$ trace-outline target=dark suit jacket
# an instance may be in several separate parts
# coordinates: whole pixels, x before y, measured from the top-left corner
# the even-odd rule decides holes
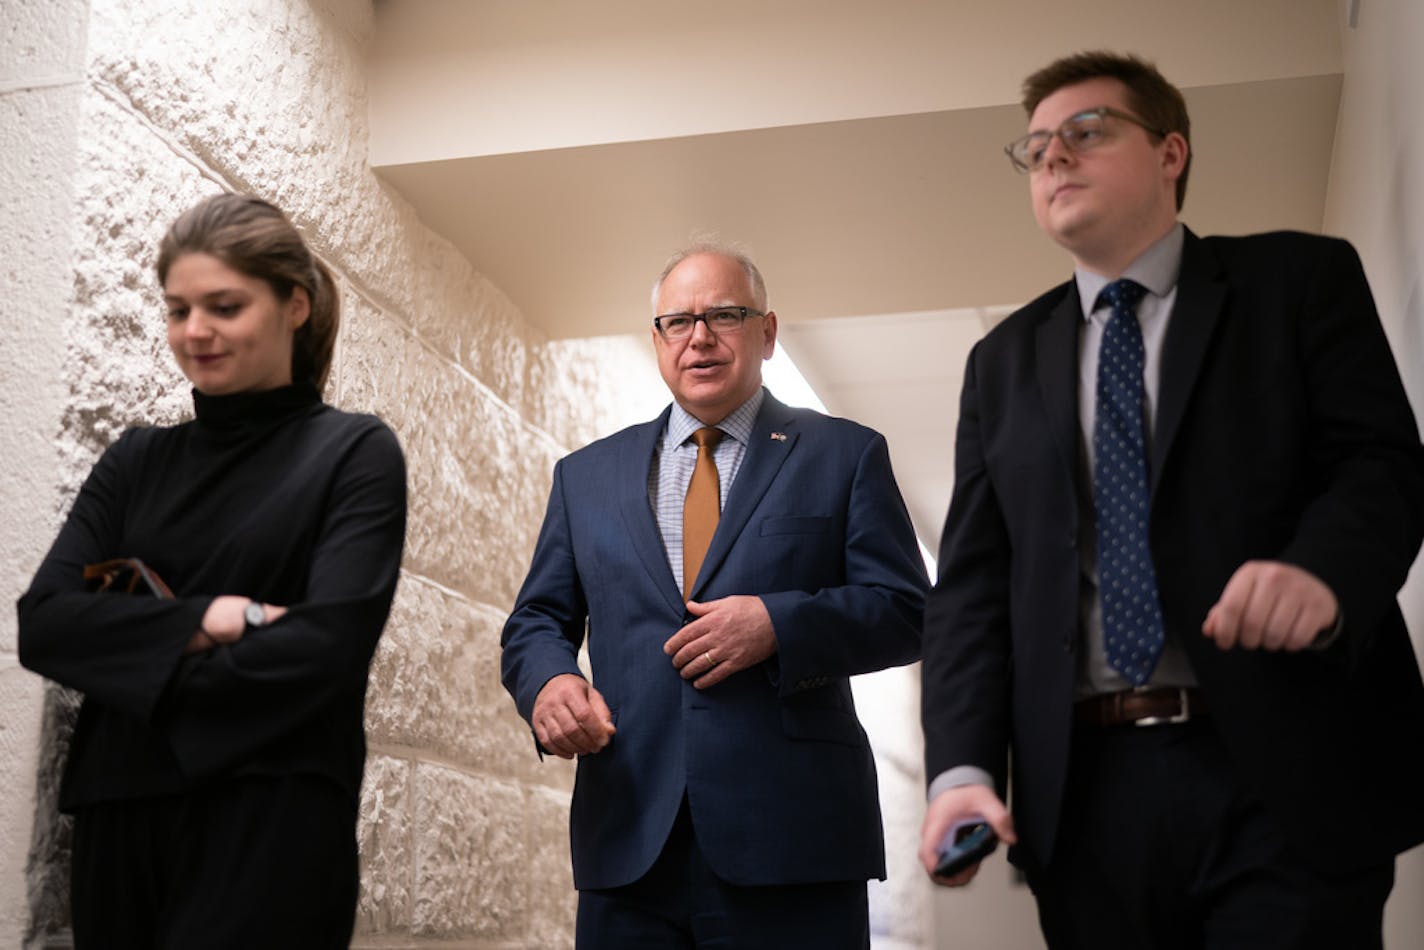
[[[916,660],[926,577],[882,436],[853,422],[786,407],[767,394],[692,596],[699,603],[734,594],[761,596],[772,619],[780,652],[702,692],[682,680],[661,647],[688,620],[648,499],[649,467],[669,413],[578,450],[557,464],[547,513],[526,580],[503,634],[503,680],[527,721],[539,689],[556,674],[579,672],[574,659],[587,627],[593,681],[611,708],[618,731],[607,749],[580,759],[571,815],[574,879],[580,889],[616,887],[637,880],[658,857],[685,793],[700,846],[719,877],[744,885],[884,878],[883,842],[872,753],[854,710],[848,676]]]
[[[1424,463],[1418,433],[1358,259],[1346,242],[1295,233],[1200,239],[1187,232],[1175,307],[1165,343],[1151,456],[1150,537],[1168,636],[1183,643],[1242,784],[1258,793],[1303,853],[1329,867],[1376,862],[1424,839],[1424,689],[1396,599],[1424,534]],[[1079,632],[1079,553],[1080,443],[1076,393],[1079,302],[1071,281],[1013,314],[978,344],[968,360],[957,439],[956,482],[940,555],[940,579],[927,604],[923,702],[929,776],[965,763],[993,773],[1002,792],[1012,747],[1012,792],[1022,861],[1045,863],[1052,853],[1068,763]],[[1233,572],[1248,559],[1277,559],[1304,567],[1327,583],[1339,599],[1346,627],[1330,649],[1290,654],[1218,649],[1200,634],[1201,624]]]

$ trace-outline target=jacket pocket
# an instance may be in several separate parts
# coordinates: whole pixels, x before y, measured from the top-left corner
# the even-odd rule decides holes
[[[827,533],[830,529],[832,518],[819,516],[797,516],[793,517],[769,517],[761,520],[759,531],[760,536],[792,534],[801,534],[818,535]]]
[[[781,716],[784,733],[789,739],[831,742],[850,746],[863,747],[868,744],[868,740],[856,716],[852,712],[834,708],[799,706],[795,707],[783,707]]]

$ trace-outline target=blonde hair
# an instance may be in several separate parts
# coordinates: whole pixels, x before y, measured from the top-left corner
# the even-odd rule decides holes
[[[700,254],[710,254],[725,257],[737,263],[747,275],[756,308],[765,311],[769,309],[769,301],[765,283],[760,270],[743,249],[732,243],[709,238],[695,241],[679,250],[668,259],[652,286],[650,304],[656,317],[657,303],[662,284],[673,270],[688,257]]]

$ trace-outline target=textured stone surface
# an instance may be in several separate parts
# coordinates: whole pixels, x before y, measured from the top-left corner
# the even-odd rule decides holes
[[[55,441],[67,391],[64,378],[64,324],[72,289],[74,171],[81,98],[79,88],[70,86],[0,95],[0,249],[0,294],[5,345],[0,346],[0,418],[7,420],[0,430],[0,502],[10,554],[0,564],[0,599],[9,604],[24,590],[56,527],[61,500],[54,477],[57,460]],[[15,615],[10,610],[0,611],[0,655],[15,651]],[[15,715],[26,716],[31,710],[14,710]]]
[[[71,821],[68,817],[60,815],[57,808],[58,794],[62,770],[79,704],[79,694],[54,686],[45,689],[39,767],[34,782],[36,805],[34,825],[31,834],[27,883],[29,910],[32,928],[38,932],[52,932],[67,926],[69,917],[68,860]]]
[[[85,100],[77,191],[79,221],[74,268],[74,310],[67,324],[66,368],[70,391],[60,447],[66,461],[65,484],[77,487],[96,456],[130,425],[172,423],[191,415],[191,387],[179,372],[167,346],[162,296],[153,268],[158,242],[178,212],[219,188],[198,176],[196,169],[109,98],[90,95]]]
[[[654,418],[670,401],[670,395],[659,374],[651,340],[646,334],[638,333],[628,335],[551,341],[534,348],[531,355],[530,376],[526,406],[527,417],[561,444],[576,448],[629,425]]]
[[[296,217],[319,222],[319,233],[342,233],[364,224],[364,215],[354,203],[373,192],[374,184],[362,165],[365,148],[364,81],[360,64],[362,46],[370,28],[370,4],[346,3],[335,13],[283,0],[214,0],[202,3],[134,3],[104,0],[94,3],[89,68],[92,75],[117,89],[139,112],[235,184],[269,195]],[[352,205],[330,201],[337,194],[352,200]]]
[[[543,789],[532,789],[525,798],[524,809],[526,832],[524,846],[527,863],[525,895],[529,925],[527,948],[572,948],[574,943],[575,905],[568,897],[574,893],[567,829],[569,802],[567,796]]]
[[[553,462],[564,451],[546,436],[526,426],[513,412],[451,363],[441,358],[407,329],[364,301],[352,300],[347,310],[340,392],[344,407],[381,414],[399,433],[407,458],[411,510],[405,565],[412,571],[461,591],[474,600],[509,607],[527,566],[544,508]]]
[[[39,763],[44,686],[41,679],[17,666],[13,656],[0,655],[0,758],[6,767],[0,782],[0,883],[0,946],[18,946],[28,923],[28,909],[24,892],[25,872],[31,841],[31,829],[35,814],[36,774]]]
[[[540,332],[529,327],[507,297],[459,256],[445,239],[419,228],[424,240],[410,246],[412,271],[429,274],[429,278],[420,282],[410,314],[413,327],[431,346],[486,385],[505,402],[517,409],[522,402],[530,343],[543,340]]]
[[[0,28],[0,88],[36,86],[75,79],[82,75],[87,4],[70,0],[4,0],[3,24]]]
[[[272,197],[303,228],[319,253],[339,261],[357,285],[403,314],[434,345],[512,405],[520,404],[529,329],[505,296],[439,237],[427,230],[400,196],[370,173],[366,165],[366,95],[363,56],[372,26],[370,4],[350,0],[316,6],[279,0],[224,0],[175,5],[96,3],[91,70],[146,117],[174,134],[176,141],[240,188]],[[174,38],[201,37],[201,43],[187,43],[175,57]]]
[[[529,867],[524,852],[524,793],[516,785],[476,778],[438,765],[422,765],[416,767],[413,819],[416,844],[414,929],[417,934],[448,939],[456,937],[512,938],[524,930]]]
[[[62,849],[50,844],[64,832],[53,807],[54,771],[62,740],[45,732],[46,688],[41,679],[17,666],[15,603],[53,537],[63,502],[55,443],[66,398],[64,328],[71,298],[75,226],[73,211],[83,93],[84,35],[88,4],[79,0],[4,0],[0,21],[0,249],[0,328],[4,339],[0,355],[0,501],[7,555],[0,563],[0,638],[0,947],[22,947],[32,916],[60,925],[67,915],[60,864],[43,857]],[[27,872],[32,846],[41,857],[36,873]]]
[[[565,789],[572,787],[572,764],[554,758],[540,763],[528,730],[499,681],[499,635],[505,614],[470,602],[408,575],[402,580],[395,607],[373,664],[366,717],[371,744],[419,749],[472,772],[509,777]]]
[[[367,933],[409,932],[411,926],[413,899],[412,889],[413,843],[411,833],[411,787],[413,768],[409,762],[372,753],[368,757],[363,782],[358,825],[358,839],[361,862],[361,888],[357,911],[357,929]]]

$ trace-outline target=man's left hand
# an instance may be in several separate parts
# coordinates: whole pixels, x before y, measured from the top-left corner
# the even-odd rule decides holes
[[[740,595],[727,597],[705,603],[687,602],[687,609],[695,618],[664,644],[664,652],[672,658],[673,665],[684,679],[691,680],[696,688],[705,689],[742,670],[761,662],[774,654],[777,646],[771,620],[760,597]]]
[[[1277,561],[1248,561],[1236,571],[1226,585],[1218,602],[1208,611],[1201,632],[1224,650],[1234,647],[1275,651],[1297,651],[1310,647],[1322,632],[1334,626],[1338,616],[1338,600],[1329,587],[1313,574],[1297,566]]]

